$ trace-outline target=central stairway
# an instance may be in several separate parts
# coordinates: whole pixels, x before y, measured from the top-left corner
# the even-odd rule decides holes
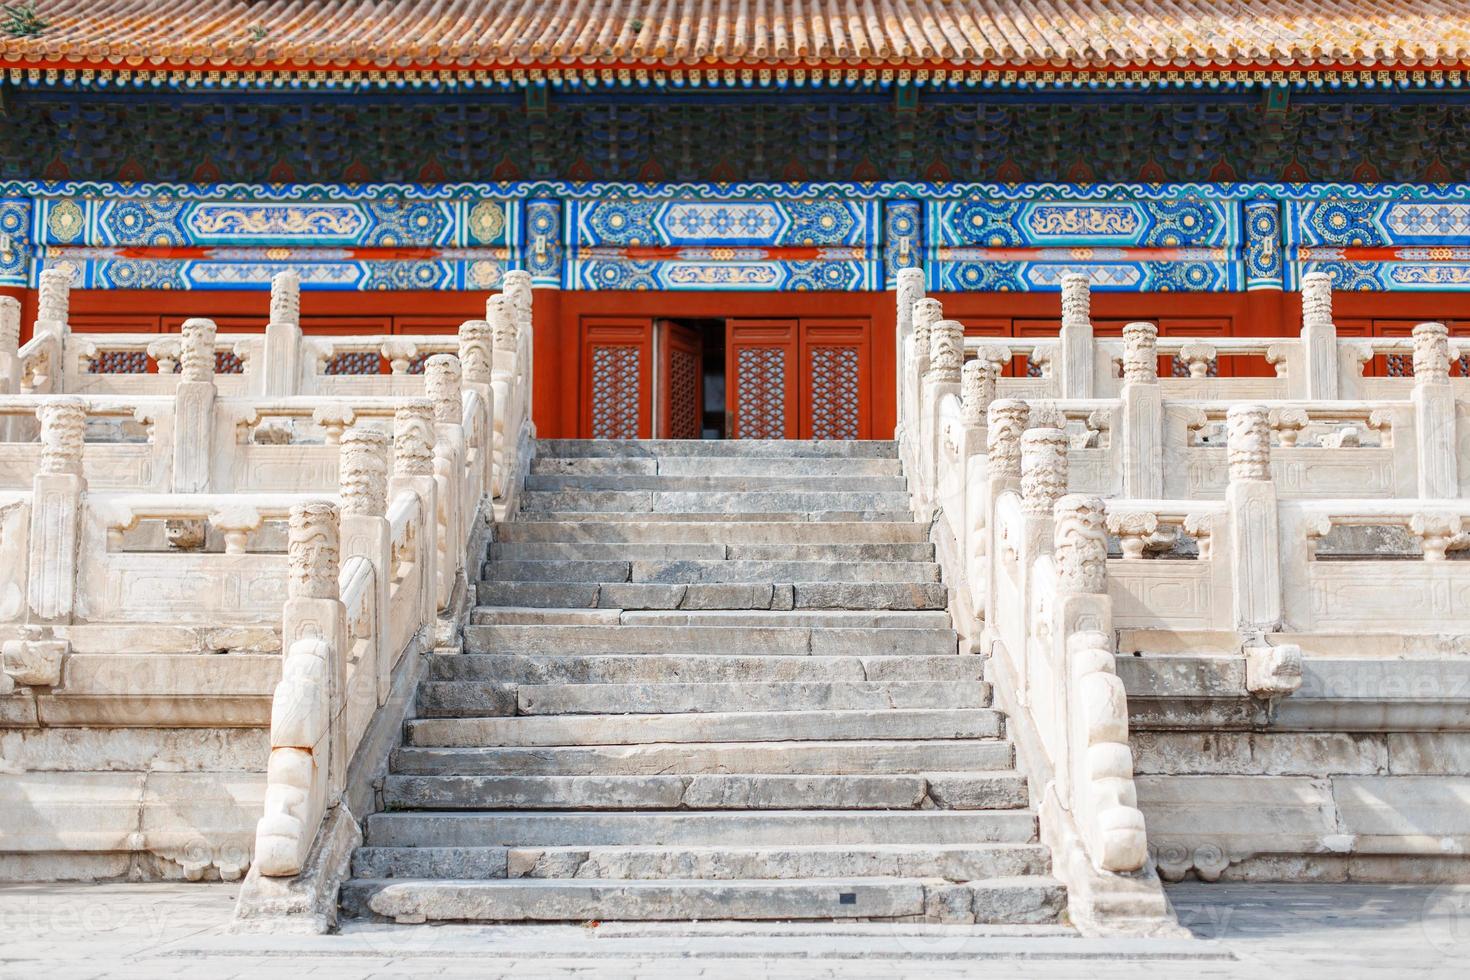
[[[515,519],[497,527],[461,656],[434,656],[382,792],[383,811],[370,816],[341,898],[345,914],[400,921],[791,920],[875,919],[996,923],[1056,923],[1064,907],[1000,713],[992,708],[981,657],[959,655],[926,527],[913,521],[893,443],[542,441]]]

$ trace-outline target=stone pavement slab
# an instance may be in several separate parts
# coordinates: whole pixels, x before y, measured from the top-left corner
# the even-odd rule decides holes
[[[940,926],[881,923],[674,923],[530,926],[399,926],[349,921],[338,935],[320,937],[233,935],[225,931],[238,889],[234,884],[0,884],[0,977],[54,980],[269,977],[357,979],[384,977],[630,977],[955,978],[982,975],[1043,978],[1244,977],[1462,977],[1470,949],[1470,886],[1183,884],[1169,890],[1189,939],[1085,939],[1062,926]]]

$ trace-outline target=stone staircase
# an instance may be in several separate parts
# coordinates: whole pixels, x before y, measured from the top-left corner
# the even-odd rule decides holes
[[[498,527],[461,655],[434,657],[382,791],[382,811],[370,816],[341,900],[345,914],[398,920],[912,920],[995,923],[1055,923],[1064,909],[1000,712],[993,709],[980,658],[959,655],[926,527],[913,521],[893,443],[547,441],[540,444],[516,520]]]

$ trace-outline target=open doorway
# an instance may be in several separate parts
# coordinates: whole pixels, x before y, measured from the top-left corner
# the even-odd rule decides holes
[[[673,439],[721,439],[726,437],[724,357],[726,324],[721,318],[658,318],[653,324],[654,361],[660,367],[653,387],[654,438]]]
[[[699,316],[584,317],[581,322],[581,437],[627,439],[871,439],[871,321],[854,318],[772,318]]]

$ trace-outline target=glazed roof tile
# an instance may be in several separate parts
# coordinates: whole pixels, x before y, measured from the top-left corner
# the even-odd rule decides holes
[[[1470,60],[1470,0],[1014,0],[404,0],[33,0],[39,33],[17,37],[17,21],[0,16],[0,63],[54,66],[85,65],[143,68],[365,67],[386,68],[616,64],[683,65],[922,64],[1094,68],[1353,65],[1406,68],[1459,65]]]

